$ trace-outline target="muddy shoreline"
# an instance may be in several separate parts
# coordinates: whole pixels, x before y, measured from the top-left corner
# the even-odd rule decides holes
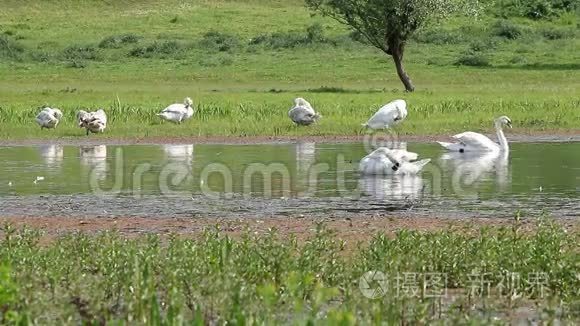
[[[172,137],[164,136],[142,137],[113,137],[109,138],[92,135],[88,137],[77,137],[30,139],[10,139],[0,140],[0,146],[28,146],[52,144],[59,145],[144,145],[167,144],[253,144],[278,143],[314,142],[325,143],[347,143],[362,142],[366,135],[334,136],[190,136],[178,136]],[[558,131],[537,131],[510,133],[509,142],[580,142],[580,129],[576,130]],[[400,135],[398,140],[409,142],[429,142],[439,140],[443,141],[451,139],[449,135]],[[493,137],[490,133],[488,136]]]
[[[360,242],[366,242],[379,232],[391,236],[402,230],[413,230],[423,232],[433,232],[447,230],[454,230],[462,232],[477,232],[482,228],[513,227],[514,220],[502,218],[447,218],[443,216],[425,217],[409,217],[403,214],[387,216],[355,216],[351,218],[313,217],[277,217],[244,219],[222,218],[152,218],[130,217],[108,218],[89,217],[83,218],[57,217],[0,217],[0,225],[10,224],[16,228],[26,227],[42,230],[42,239],[50,240],[72,232],[80,232],[88,234],[96,234],[103,231],[115,230],[124,237],[135,237],[148,234],[156,234],[162,236],[176,235],[188,237],[196,237],[202,234],[205,229],[218,227],[225,234],[236,237],[248,232],[255,234],[265,234],[275,229],[282,238],[294,236],[301,240],[314,235],[318,224],[322,224],[335,233],[338,238],[346,241],[348,246],[355,246]],[[570,232],[580,232],[580,220],[564,220],[552,219]],[[524,231],[533,231],[538,220],[533,218],[525,218],[520,221],[520,229]]]

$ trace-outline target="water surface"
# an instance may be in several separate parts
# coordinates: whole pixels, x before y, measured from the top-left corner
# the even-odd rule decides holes
[[[337,144],[298,143],[294,144],[244,145],[197,145],[65,146],[59,145],[0,147],[0,215],[91,216],[259,216],[316,213],[338,216],[354,212],[371,214],[398,211],[430,215],[511,216],[518,210],[535,213],[545,211],[557,216],[570,217],[580,216],[580,143],[512,143],[510,155],[449,155],[435,144],[409,143],[407,149],[433,160],[419,176],[362,177],[357,171],[358,162],[366,153],[365,147],[359,143]]]

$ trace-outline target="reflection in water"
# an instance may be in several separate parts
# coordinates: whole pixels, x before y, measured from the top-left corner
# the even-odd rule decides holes
[[[104,180],[107,175],[108,166],[107,161],[107,145],[97,145],[95,146],[80,146],[80,158],[81,164],[88,167],[92,169],[94,176],[99,180]]]
[[[309,192],[315,192],[317,189],[311,189],[311,185],[316,185],[316,172],[312,167],[314,166],[316,157],[316,144],[313,142],[300,142],[295,145],[296,172],[297,180],[298,181],[297,188],[302,189],[308,189]]]
[[[380,200],[409,200],[414,201],[420,199],[423,193],[423,181],[420,175],[390,175],[388,176],[362,176],[359,180],[359,185],[362,192],[364,194]]]
[[[451,165],[453,176],[454,186],[471,186],[485,180],[495,179],[500,190],[504,190],[509,183],[509,152],[505,151],[493,151],[495,152],[474,153],[476,152],[466,153],[452,152],[442,155],[440,159],[442,165]]]
[[[192,164],[194,156],[194,144],[186,145],[166,144],[162,146],[165,153],[167,161],[174,161],[181,162],[185,163],[189,165]]]
[[[64,155],[63,154],[63,146],[59,145],[43,145],[39,147],[39,152],[45,163],[49,167],[59,167],[63,160]]]
[[[159,182],[160,190],[166,194],[175,194],[179,193],[179,186],[184,187],[180,190],[186,189],[192,183],[193,177],[192,173],[194,154],[194,145],[192,144],[187,145],[179,144],[164,144],[162,146],[165,153],[166,160],[168,163],[164,165],[159,174]]]
[[[301,174],[308,172],[311,166],[315,161],[316,144],[313,142],[301,142],[296,144],[296,160],[298,172]]]

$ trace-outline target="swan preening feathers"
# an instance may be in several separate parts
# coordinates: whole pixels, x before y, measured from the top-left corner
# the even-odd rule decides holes
[[[457,142],[452,143],[444,142],[437,142],[449,151],[462,152],[474,152],[497,151],[509,151],[509,148],[507,140],[503,132],[503,126],[505,125],[511,128],[512,126],[511,120],[506,116],[501,116],[495,120],[494,125],[495,126],[499,144],[494,142],[486,136],[481,134],[469,131],[452,136]]]
[[[298,125],[302,125],[306,126],[315,123],[322,116],[314,110],[309,102],[302,98],[296,98],[294,101],[294,106],[288,111],[288,115],[293,122]]]
[[[194,113],[193,102],[190,97],[185,98],[183,103],[172,104],[156,115],[163,119],[169,121],[176,123],[180,123],[192,117]]]
[[[363,127],[367,127],[371,129],[382,129],[389,128],[399,123],[405,119],[407,115],[406,102],[403,100],[399,99],[391,102],[385,105],[378,110],[367,122],[363,124]]]
[[[366,175],[377,175],[400,174],[416,174],[420,172],[426,164],[430,163],[430,159],[424,159],[417,162],[418,154],[400,149],[389,149],[385,147],[380,147],[362,159],[359,164],[359,172]]]
[[[44,107],[38,114],[35,119],[37,123],[42,129],[46,128],[49,129],[56,128],[63,114],[59,109],[56,108]]]
[[[89,112],[81,110],[77,113],[78,127],[86,129],[86,133],[88,136],[89,132],[96,133],[102,133],[106,129],[107,123],[107,117],[103,109],[100,109],[94,112]]]

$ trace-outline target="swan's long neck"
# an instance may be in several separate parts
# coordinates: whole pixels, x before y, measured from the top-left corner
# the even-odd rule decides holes
[[[509,150],[509,146],[506,138],[503,131],[501,124],[497,123],[496,126],[496,131],[498,139],[500,145],[500,149],[504,151],[508,151]]]

